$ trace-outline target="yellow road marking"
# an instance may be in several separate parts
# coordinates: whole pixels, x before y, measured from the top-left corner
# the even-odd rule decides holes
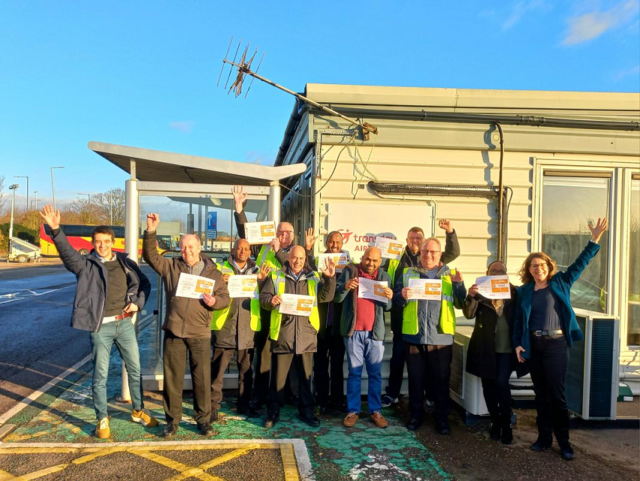
[[[297,465],[293,448],[292,444],[281,444],[280,447],[281,458],[283,463],[285,478],[286,481],[298,481],[299,477]]]
[[[255,449],[254,447],[248,447],[241,449],[237,449],[221,456],[215,458],[207,462],[200,465],[200,469],[201,468],[205,470],[217,466],[233,459],[235,459]]]
[[[175,480],[185,479],[189,477],[196,477],[196,478],[208,481],[222,481],[221,478],[211,476],[199,468],[186,465],[177,461],[143,450],[137,451],[133,449],[128,452],[130,452],[146,459],[150,460],[174,470],[178,471],[180,474],[168,479]]]
[[[4,471],[1,468],[0,471],[0,481],[5,481],[10,480],[15,478],[14,476],[9,473]]]

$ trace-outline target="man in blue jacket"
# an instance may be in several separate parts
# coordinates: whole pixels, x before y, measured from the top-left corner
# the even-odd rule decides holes
[[[78,282],[75,295],[71,324],[74,328],[90,332],[94,371],[92,388],[94,405],[98,422],[95,433],[98,438],[105,439],[111,437],[107,407],[107,381],[111,348],[116,344],[122,356],[127,370],[133,410],[131,416],[132,421],[147,427],[155,427],[159,423],[143,407],[140,361],[135,327],[132,321],[133,315],[144,307],[150,291],[150,284],[147,278],[126,254],[112,251],[115,238],[113,230],[107,226],[97,226],[92,233],[92,243],[94,248],[88,256],[82,256],[73,248],[60,228],[60,211],[55,211],[51,205],[45,205],[41,215],[52,230],[52,238],[66,268],[76,275]]]

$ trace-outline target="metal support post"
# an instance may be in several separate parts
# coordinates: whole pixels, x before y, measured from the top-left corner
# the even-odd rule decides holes
[[[276,226],[280,223],[281,191],[279,181],[271,181],[268,202],[268,219],[276,222]]]

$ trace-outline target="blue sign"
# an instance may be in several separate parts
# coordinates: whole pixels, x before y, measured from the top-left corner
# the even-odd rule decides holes
[[[214,212],[208,212],[207,217],[207,239],[217,239],[217,212],[213,211]]]

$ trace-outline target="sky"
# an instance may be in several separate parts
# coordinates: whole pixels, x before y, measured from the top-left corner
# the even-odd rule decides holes
[[[31,201],[36,190],[40,203],[51,200],[51,169],[55,165],[55,187],[58,203],[123,186],[128,175],[87,148],[87,143],[95,141],[272,166],[295,102],[292,96],[256,80],[247,98],[230,95],[216,83],[231,37],[266,55],[258,73],[299,93],[310,83],[489,89],[640,92],[640,0],[604,1],[580,0],[530,0],[430,2],[424,1],[313,2],[265,1],[224,2],[216,1],[33,1],[1,0],[0,5],[0,176],[5,176],[5,196],[9,184],[18,182],[17,203],[25,202],[26,179],[13,176],[28,176]]]

